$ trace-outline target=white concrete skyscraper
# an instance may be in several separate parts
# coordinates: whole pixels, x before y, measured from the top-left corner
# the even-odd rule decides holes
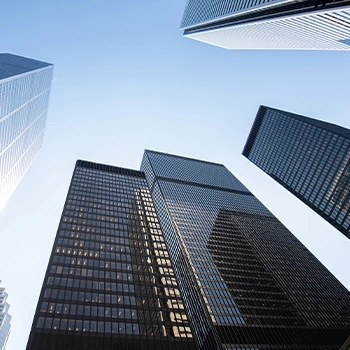
[[[350,1],[338,0],[304,0],[300,1],[282,0],[188,0],[181,24],[185,36],[190,38],[227,49],[278,49],[301,50],[350,50]]]
[[[53,71],[53,65],[51,64],[9,54],[0,54],[0,211],[2,209],[33,161],[41,147],[42,143],[48,107]]]
[[[10,325],[11,317],[8,312],[9,308],[9,305],[6,300],[8,295],[5,291],[5,288],[0,286],[0,350],[4,350],[6,345],[7,341],[10,331]],[[0,282],[1,284],[1,279]]]

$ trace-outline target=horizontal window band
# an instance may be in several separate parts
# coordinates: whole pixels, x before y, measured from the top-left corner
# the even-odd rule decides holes
[[[204,184],[189,181],[185,181],[171,178],[157,176],[155,180],[161,181],[165,181],[170,182],[187,185],[209,189],[218,190],[218,191],[229,192],[237,194],[245,195],[254,197],[255,196],[251,193],[246,191],[236,190],[229,188],[222,187]]]

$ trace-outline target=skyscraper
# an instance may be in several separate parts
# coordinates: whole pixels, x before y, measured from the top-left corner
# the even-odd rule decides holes
[[[83,161],[77,161],[48,266],[35,315],[27,349],[184,349],[291,349],[338,350],[348,336],[350,321],[350,294],[329,272],[223,165],[150,151],[145,151],[140,171],[126,169]]]
[[[140,169],[145,172],[151,194],[178,281],[179,286],[198,347],[204,349],[222,348],[227,349],[339,349],[348,336],[350,321],[350,294],[310,252],[222,165],[146,150]]]
[[[4,350],[10,333],[10,327],[11,317],[8,312],[9,310],[10,305],[7,303],[7,299],[8,295],[5,291],[5,287],[0,286],[0,350]],[[1,281],[0,279],[0,283],[1,285]]]
[[[9,54],[0,54],[0,211],[2,209],[33,161],[41,147],[42,143],[48,106],[53,70],[53,65],[51,64]]]
[[[350,239],[350,130],[336,125],[268,107],[262,106],[259,109],[244,148],[243,155],[296,196],[346,236]]]
[[[252,1],[222,0],[218,1],[212,0],[188,0],[184,13],[181,26],[186,37],[224,48],[229,49],[290,49],[313,50],[350,50],[350,0],[326,0],[322,1],[316,0],[291,1],[283,0],[256,0]]]
[[[78,160],[74,172],[49,262],[28,343],[27,349],[57,350],[90,349],[196,349],[172,266],[151,198],[144,173],[132,170]]]

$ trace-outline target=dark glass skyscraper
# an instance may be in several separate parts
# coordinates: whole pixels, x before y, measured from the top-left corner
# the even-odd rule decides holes
[[[0,210],[2,209],[35,158],[40,149],[42,144],[47,113],[54,65],[27,58],[9,54],[0,54]]]
[[[41,292],[27,348],[34,349],[208,349],[254,350],[281,349],[338,350],[347,337],[350,324],[350,294],[310,252],[222,165],[145,150],[140,172],[83,161],[77,162]]]
[[[150,190],[181,291],[198,347],[204,349],[296,349],[339,349],[348,335],[350,323],[350,294],[312,254],[222,165],[146,150],[140,169],[145,172]]]
[[[258,112],[242,154],[255,164],[315,211],[350,239],[350,130],[336,125],[268,107],[261,106]]]
[[[76,165],[41,292],[28,343],[27,349],[57,350],[90,349],[195,349],[191,331],[163,236],[148,188],[144,173],[136,171],[78,160]]]

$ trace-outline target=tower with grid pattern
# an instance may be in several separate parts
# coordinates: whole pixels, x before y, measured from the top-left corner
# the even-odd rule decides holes
[[[243,155],[292,193],[346,236],[350,239],[350,130],[340,126],[318,120],[264,106],[260,106],[243,151]]]
[[[26,350],[168,349],[241,349],[338,350],[348,336],[350,321],[350,293],[340,283],[224,166],[219,164],[146,150],[139,171],[84,161],[77,161],[41,291]]]
[[[26,172],[34,160],[42,145],[47,113],[54,65],[27,58],[9,54],[0,54],[0,210],[2,210],[11,195]]]
[[[274,217],[271,213],[224,165],[152,151],[145,151],[141,168],[145,172],[149,188],[174,268],[195,338],[200,349],[291,349],[295,350],[308,349],[339,349],[348,336],[350,321],[350,293],[307,249],[295,236]]]
[[[350,50],[350,0],[305,0],[299,1],[277,0],[255,0],[251,1],[243,0],[188,0],[185,9],[181,25],[185,37],[227,49],[276,49],[299,50]]]
[[[147,184],[144,173],[138,171],[78,160],[73,175],[39,299],[27,347],[32,350],[119,349],[195,349],[192,333],[172,265]]]

